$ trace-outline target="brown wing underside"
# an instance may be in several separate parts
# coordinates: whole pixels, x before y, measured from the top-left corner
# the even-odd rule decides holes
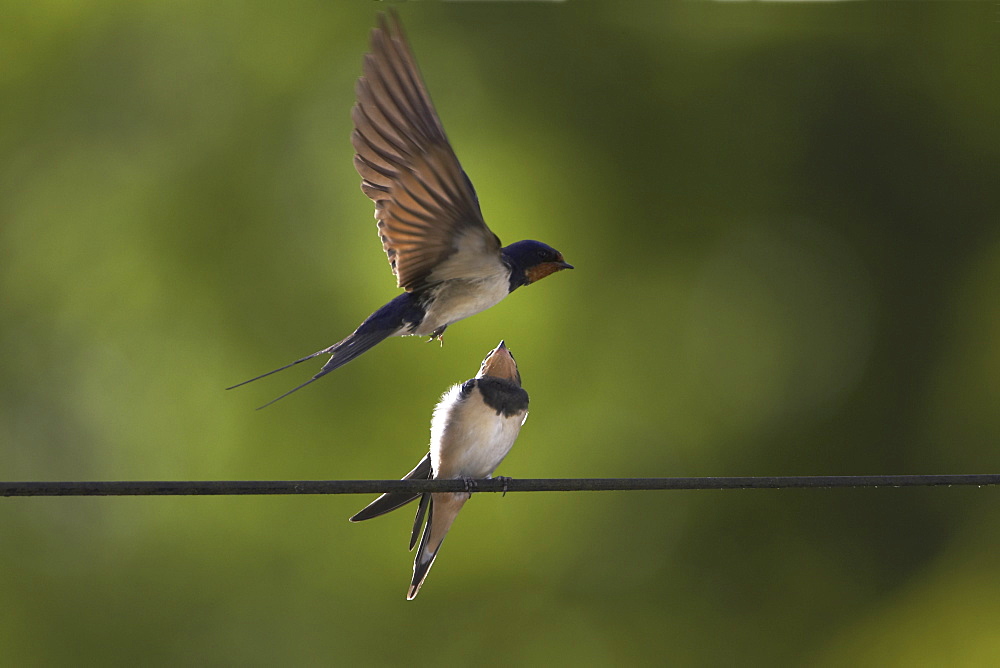
[[[476,194],[450,146],[405,39],[397,16],[393,13],[388,20],[382,15],[371,37],[371,52],[365,56],[362,75],[357,84],[357,102],[351,113],[355,128],[351,139],[356,152],[354,164],[362,179],[361,189],[375,204],[375,214],[383,246],[400,287],[410,290],[426,285],[432,270],[456,251],[455,239],[471,231],[483,235],[489,247],[499,252],[500,242],[483,221]]]

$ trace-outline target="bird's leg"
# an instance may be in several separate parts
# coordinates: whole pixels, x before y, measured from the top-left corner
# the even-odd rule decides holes
[[[431,342],[435,340],[439,341],[443,348],[443,335],[448,325],[443,325],[435,330],[431,333],[428,342]]]
[[[505,496],[508,490],[508,485],[512,478],[504,476],[497,476],[496,479],[502,482],[502,496]]]

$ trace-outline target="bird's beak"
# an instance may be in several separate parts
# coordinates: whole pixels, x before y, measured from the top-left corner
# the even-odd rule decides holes
[[[488,376],[501,378],[512,381],[520,385],[520,377],[515,360],[506,346],[504,341],[501,341],[499,345],[487,355],[482,364],[478,377]]]

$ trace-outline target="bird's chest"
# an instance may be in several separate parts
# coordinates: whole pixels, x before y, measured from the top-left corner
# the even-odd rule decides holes
[[[499,414],[480,400],[471,400],[466,402],[457,410],[451,412],[446,423],[439,425],[440,432],[432,444],[432,466],[437,478],[459,478],[463,477],[480,478],[489,476],[497,468],[511,448],[526,417],[526,410],[507,417]]]
[[[427,303],[426,312],[423,320],[413,333],[419,335],[428,335],[438,329],[485,310],[499,303],[509,292],[509,277],[504,273],[498,273],[481,279],[454,279],[447,281],[436,287]]]

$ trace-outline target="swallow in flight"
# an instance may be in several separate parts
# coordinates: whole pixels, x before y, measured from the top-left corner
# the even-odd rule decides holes
[[[489,478],[510,450],[527,416],[529,394],[523,389],[515,360],[502,341],[484,360],[476,377],[447,390],[434,410],[431,427],[430,451],[404,479],[463,479],[469,486],[474,479]],[[461,508],[471,496],[471,492],[411,494],[401,491],[383,494],[351,518],[352,523],[365,520],[390,512],[420,497],[410,541],[410,550],[414,548],[423,523],[423,530],[414,563],[413,575],[406,599],[411,600],[416,596],[433,562],[448,531]]]
[[[261,407],[267,406],[351,361],[388,337],[415,335],[440,339],[448,325],[492,307],[517,288],[532,283],[560,270],[573,268],[558,250],[536,240],[522,240],[505,247],[485,223],[474,188],[459,163],[441,125],[396,15],[381,17],[371,36],[371,52],[364,57],[363,72],[356,86],[357,101],[352,111],[354,164],[362,179],[361,190],[375,202],[375,217],[382,244],[399,287],[405,291],[370,315],[354,332],[341,341],[277,369],[226,389],[232,389],[325,354],[331,357],[311,379]]]

